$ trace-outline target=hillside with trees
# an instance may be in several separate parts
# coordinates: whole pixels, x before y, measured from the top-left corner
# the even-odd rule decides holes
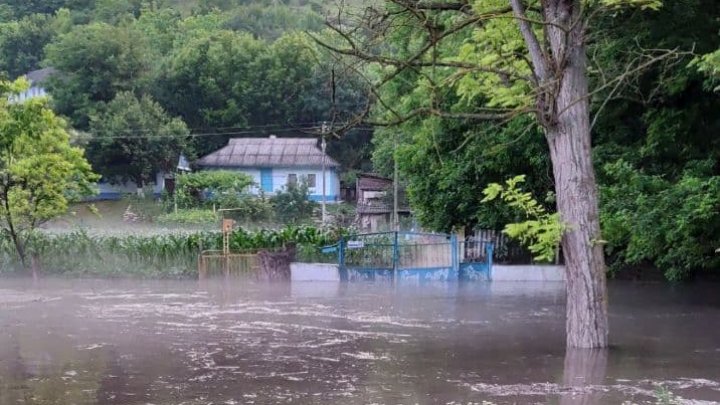
[[[147,174],[167,167],[181,152],[191,158],[207,153],[226,143],[229,137],[276,135],[319,137],[321,122],[335,122],[331,126],[340,126],[368,103],[360,78],[319,48],[305,33],[311,31],[323,35],[325,16],[333,9],[332,2],[304,1],[215,1],[68,0],[27,2],[11,1],[0,6],[0,70],[9,80],[46,66],[55,71],[44,85],[52,96],[53,110],[67,118],[74,129],[89,134],[83,138],[95,170],[110,179],[118,175],[146,180]],[[331,136],[329,150],[340,158],[349,171],[368,164],[370,131],[364,127]],[[160,159],[137,159],[114,152],[121,143],[125,154],[141,151],[164,150],[167,156]]]
[[[144,181],[153,170],[167,167],[180,152],[194,158],[225,144],[229,137],[267,135],[318,136],[320,122],[329,121],[336,130],[329,151],[349,170],[371,170],[391,176],[396,162],[416,216],[425,228],[438,231],[480,228],[498,229],[524,216],[499,202],[482,202],[486,185],[526,174],[525,188],[550,211],[557,210],[556,182],[542,125],[529,114],[512,114],[500,120],[478,119],[479,109],[513,109],[528,102],[527,89],[511,76],[492,75],[472,67],[481,64],[529,75],[522,61],[508,57],[525,48],[513,25],[512,43],[501,43],[510,27],[494,22],[483,31],[496,36],[481,37],[479,29],[471,24],[438,41],[410,68],[399,68],[378,55],[390,55],[399,60],[412,56],[426,39],[428,26],[440,32],[458,22],[458,11],[470,15],[480,9],[482,2],[439,2],[447,6],[422,11],[431,25],[422,26],[400,16],[371,25],[358,25],[352,35],[371,45],[371,58],[338,54],[327,47],[341,48],[346,40],[325,23],[346,29],[354,18],[371,15],[366,2],[226,0],[8,0],[0,6],[0,70],[9,80],[44,66],[57,71],[48,82],[54,110],[84,135],[74,142],[83,144],[96,171],[108,177],[120,175]],[[720,3],[714,0],[667,1],[595,16],[588,24],[587,52],[593,162],[598,184],[603,246],[612,271],[641,266],[660,268],[669,279],[683,279],[720,266],[720,145],[717,134],[720,129]],[[395,10],[401,2],[373,2],[376,10]],[[134,152],[164,150],[162,159],[153,159]],[[368,111],[363,124],[344,128]],[[390,76],[381,86],[371,86]]]

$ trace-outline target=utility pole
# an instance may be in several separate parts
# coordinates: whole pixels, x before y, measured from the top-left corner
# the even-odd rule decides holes
[[[321,203],[322,211],[322,225],[325,226],[326,224],[326,160],[326,134],[328,130],[327,122],[323,121],[321,129],[322,137],[321,141],[322,159],[322,199]]]

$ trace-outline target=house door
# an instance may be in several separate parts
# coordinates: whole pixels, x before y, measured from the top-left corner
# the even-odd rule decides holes
[[[273,188],[272,169],[261,169],[261,189],[266,193],[271,193],[273,190]]]
[[[165,179],[164,180],[164,187],[167,192],[171,195],[173,195],[175,191],[175,179],[173,178],[167,178]]]

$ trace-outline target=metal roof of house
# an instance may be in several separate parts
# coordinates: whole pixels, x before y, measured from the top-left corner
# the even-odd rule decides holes
[[[279,138],[272,136],[268,138],[234,138],[229,140],[228,145],[199,159],[196,163],[202,167],[298,167],[321,166],[323,161],[323,154],[317,143],[317,139],[311,138]],[[325,164],[329,167],[336,167],[341,165],[329,156],[325,155]]]
[[[387,190],[393,184],[393,180],[389,178],[384,177],[374,173],[362,173],[357,175],[357,186],[358,190],[369,191],[378,191]]]
[[[42,84],[51,76],[57,73],[57,70],[51,67],[47,68],[32,71],[26,74],[25,76],[27,80],[34,84]]]

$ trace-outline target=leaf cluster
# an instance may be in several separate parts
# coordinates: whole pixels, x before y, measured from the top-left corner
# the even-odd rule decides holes
[[[488,202],[498,199],[502,200],[511,208],[523,213],[527,220],[520,222],[507,224],[503,231],[507,235],[520,241],[528,247],[537,261],[551,262],[555,257],[563,235],[567,227],[561,220],[558,213],[548,213],[544,207],[528,192],[523,192],[519,185],[525,181],[525,176],[521,175],[507,180],[505,184],[493,183],[489,184],[483,192],[484,196],[483,202]]]

